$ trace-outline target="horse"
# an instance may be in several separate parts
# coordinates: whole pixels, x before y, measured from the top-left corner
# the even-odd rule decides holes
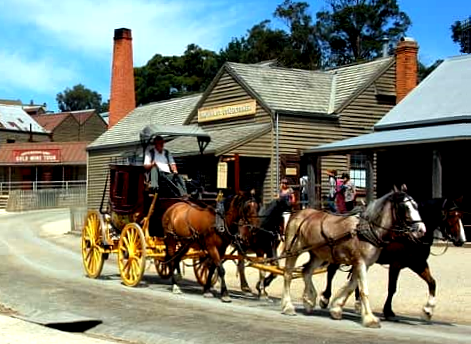
[[[241,248],[244,253],[250,252],[254,252],[258,258],[266,257],[268,259],[272,259],[276,261],[277,254],[276,250],[281,240],[283,224],[283,213],[289,210],[291,206],[288,200],[284,198],[279,198],[272,201],[265,207],[260,209],[258,216],[259,219],[247,235],[246,240],[244,240]],[[259,270],[260,275],[256,287],[259,296],[269,297],[265,289],[272,281],[277,276],[271,273],[267,278],[262,270]],[[240,278],[240,286],[242,291],[251,294],[252,292],[246,280],[244,259],[239,259],[238,266],[238,270]]]
[[[247,197],[240,193],[225,203],[225,215],[219,215],[214,208],[209,206],[203,207],[192,202],[188,201],[177,202],[168,208],[163,215],[162,223],[165,233],[165,242],[167,250],[167,258],[165,263],[169,265],[172,281],[172,288],[174,293],[181,293],[174,271],[179,265],[180,260],[190,248],[206,251],[211,259],[207,281],[203,289],[204,297],[212,297],[210,290],[213,273],[217,269],[221,285],[221,301],[226,302],[231,302],[225,281],[225,271],[222,264],[224,255],[229,244],[235,241],[239,231],[244,232],[246,226],[250,226],[246,212]],[[216,219],[218,215],[224,217],[223,225],[218,228]],[[177,245],[181,246],[177,251]]]
[[[461,246],[466,242],[466,238],[463,225],[461,220],[462,216],[462,212],[457,208],[455,201],[442,198],[438,198],[419,203],[419,212],[424,222],[427,229],[426,235],[418,243],[409,241],[397,241],[389,243],[381,252],[377,263],[382,264],[389,264],[389,272],[388,295],[383,308],[383,315],[388,320],[394,320],[396,316],[392,309],[392,300],[397,288],[397,282],[401,270],[405,268],[409,268],[424,280],[428,284],[429,294],[427,302],[423,309],[424,314],[427,320],[431,319],[436,302],[436,282],[431,273],[427,260],[430,254],[431,248],[434,238],[434,230],[439,232],[443,238],[451,242],[457,247]],[[339,266],[338,264],[332,264],[328,266],[326,290],[321,294],[320,303],[321,308],[327,308],[331,294],[332,280]],[[358,289],[356,289],[356,308],[358,308]]]
[[[378,258],[382,247],[387,240],[392,240],[399,236],[407,235],[413,238],[420,238],[427,232],[418,211],[417,204],[406,192],[404,187],[400,191],[394,188],[394,190],[369,204],[362,216],[345,216],[333,215],[316,209],[304,209],[292,215],[286,229],[285,248],[282,255],[286,258],[284,277],[284,286],[281,304],[283,314],[296,315],[294,307],[291,301],[290,290],[292,275],[296,261],[301,253],[308,251],[310,258],[303,268],[303,274],[305,286],[303,297],[304,308],[310,313],[315,306],[317,295],[316,290],[312,282],[312,274],[315,269],[325,263],[338,263],[352,265],[352,276],[334,298],[330,310],[330,314],[333,319],[341,319],[343,307],[347,299],[354,290],[358,283],[360,290],[360,295],[362,306],[362,322],[365,327],[380,327],[379,319],[373,315],[368,299],[367,270]]]

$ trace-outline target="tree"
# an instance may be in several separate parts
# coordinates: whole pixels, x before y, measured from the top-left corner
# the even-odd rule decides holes
[[[71,111],[83,110],[90,109],[95,109],[99,113],[108,111],[109,102],[102,103],[102,96],[98,93],[87,88],[81,84],[77,84],[71,89],[67,87],[64,91],[57,94],[56,99],[59,108],[62,112]]]
[[[308,69],[315,69],[319,67],[319,63],[321,59],[321,52],[318,34],[311,15],[307,13],[309,6],[306,2],[294,2],[290,0],[284,0],[283,4],[278,5],[274,13],[274,16],[284,21],[289,30],[289,45],[284,50],[279,58],[281,63],[288,67]]]
[[[216,74],[220,67],[222,62],[219,57],[215,52],[204,49],[195,44],[189,44],[187,48],[182,56],[164,56],[157,54],[143,67],[134,68],[135,79],[136,99],[139,105],[180,96],[204,91]]]
[[[317,12],[317,29],[323,43],[324,62],[328,65],[340,65],[363,60],[368,60],[378,57],[382,50],[383,39],[387,38],[391,47],[404,35],[411,22],[407,14],[400,10],[396,0],[327,0],[329,10]]]
[[[451,27],[452,34],[452,38],[453,42],[460,44],[460,53],[471,53],[471,20],[469,19],[462,22],[456,21]]]

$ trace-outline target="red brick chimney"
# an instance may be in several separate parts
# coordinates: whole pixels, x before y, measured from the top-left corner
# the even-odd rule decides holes
[[[417,60],[418,50],[418,44],[414,39],[407,37],[401,39],[396,48],[396,103],[399,103],[411,90],[417,86],[418,76],[418,64]]]
[[[110,102],[109,115],[109,123],[108,127],[110,128],[135,108],[135,94],[133,66],[131,29],[121,28],[114,31],[114,43],[112,69]]]

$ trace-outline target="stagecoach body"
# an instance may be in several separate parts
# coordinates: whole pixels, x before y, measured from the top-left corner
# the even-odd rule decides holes
[[[82,234],[82,253],[84,268],[88,278],[98,278],[101,274],[104,263],[112,254],[116,254],[121,278],[124,284],[128,286],[135,286],[139,284],[143,276],[147,259],[153,260],[158,274],[163,278],[169,278],[170,272],[165,262],[166,250],[161,220],[163,214],[169,207],[183,199],[174,197],[161,197],[157,191],[150,191],[146,182],[146,172],[142,163],[130,163],[128,159],[123,159],[122,163],[113,163],[109,165],[109,192],[106,184],[104,187],[102,203],[99,210],[92,209],[88,211]],[[176,137],[183,136],[193,136],[197,138],[201,153],[209,141],[209,136],[201,130],[189,130],[180,126],[145,127],[140,134],[143,148],[150,143],[155,135]],[[204,258],[207,252],[191,250],[183,258],[194,260],[195,275],[200,283],[204,284],[208,261]],[[104,210],[104,201],[108,198],[107,205]]]

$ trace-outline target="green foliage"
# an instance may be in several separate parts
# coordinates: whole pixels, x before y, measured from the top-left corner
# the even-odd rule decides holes
[[[340,65],[363,60],[369,60],[379,56],[382,50],[383,38],[387,38],[390,45],[395,45],[405,33],[411,22],[407,14],[400,10],[396,0],[328,0],[329,10],[317,12],[317,29],[323,44],[324,61],[329,65]]]
[[[139,105],[183,95],[201,92],[208,86],[220,67],[221,63],[217,54],[209,50],[205,50],[194,44],[190,44],[182,56],[164,56],[157,54],[143,67],[134,68],[135,80],[136,98]]]
[[[471,53],[471,39],[465,40],[466,34],[465,36],[466,31],[468,31],[468,35],[471,35],[471,24],[468,22],[467,26],[463,25],[463,23],[459,21],[456,21],[451,27],[452,34],[451,37],[453,41],[454,42],[460,45],[460,52],[463,53]]]
[[[77,84],[71,89],[67,88],[62,92],[58,93],[56,97],[56,101],[58,102],[58,108],[64,112],[69,111],[73,111],[91,109],[95,109],[99,113],[108,111],[109,102],[103,103],[101,94],[98,93],[87,88],[81,84]]]

